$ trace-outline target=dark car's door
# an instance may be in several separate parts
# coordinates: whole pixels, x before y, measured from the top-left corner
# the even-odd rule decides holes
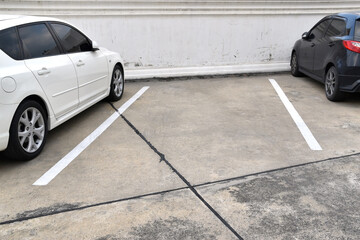
[[[300,48],[299,55],[299,62],[300,66],[302,69],[307,71],[313,73],[314,61],[315,51],[315,47],[324,36],[324,34],[331,20],[332,19],[325,19],[325,20],[318,23],[309,33],[307,38],[303,40]]]
[[[323,38],[319,39],[315,47],[314,66],[313,70],[315,75],[316,75],[322,79],[324,78],[325,70],[327,64],[332,54],[335,49],[335,42],[337,38],[345,35],[346,33],[346,24],[345,19],[334,18],[328,28]]]

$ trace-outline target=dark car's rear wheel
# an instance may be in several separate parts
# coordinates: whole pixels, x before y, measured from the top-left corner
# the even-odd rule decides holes
[[[291,58],[290,64],[291,68],[291,74],[296,77],[298,77],[302,76],[302,74],[299,70],[298,60],[296,52],[293,52]]]
[[[326,74],[325,79],[325,89],[326,97],[331,101],[341,101],[344,97],[344,93],[340,91],[339,84],[338,74],[336,69],[333,65],[331,68],[329,68]]]
[[[10,128],[10,132],[8,148],[5,150],[4,154],[9,158],[17,160],[27,161],[32,159],[39,155],[44,147],[46,140],[48,128],[47,127],[47,120],[44,108],[37,102],[31,100],[23,103],[19,106],[15,114]]]

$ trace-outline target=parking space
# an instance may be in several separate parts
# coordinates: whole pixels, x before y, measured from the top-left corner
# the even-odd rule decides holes
[[[163,150],[168,158],[192,184],[198,184],[207,181],[213,181],[295,164],[302,162],[312,161],[329,155],[319,152],[314,152],[310,150],[266,77],[266,76],[250,78],[232,78],[163,83],[158,81],[150,84],[152,89],[158,90],[146,93],[149,100],[145,102],[141,112],[133,108],[126,113],[126,117],[158,148]]]
[[[347,101],[339,103],[329,102],[325,97],[322,85],[308,78],[295,78],[287,74],[266,75],[166,81],[128,82],[122,100],[112,104],[101,102],[51,132],[44,152],[35,160],[24,163],[12,162],[3,158],[0,164],[0,180],[2,184],[0,199],[0,238],[17,239],[25,236],[29,239],[47,238],[56,231],[71,232],[70,239],[82,236],[88,239],[232,239],[239,235],[246,239],[291,239],[295,232],[297,238],[325,238],[331,235],[330,227],[335,224],[339,237],[353,238],[360,234],[356,228],[360,223],[360,217],[355,214],[349,217],[353,224],[349,225],[347,217],[337,215],[329,206],[338,207],[342,212],[360,211],[358,203],[360,190],[359,164],[360,140],[359,95],[352,95]],[[119,117],[91,144],[48,184],[34,187],[33,183],[81,142],[145,85],[151,87]],[[322,148],[319,152],[311,150],[268,79],[275,79]],[[319,222],[319,234],[306,230],[313,221]],[[344,203],[343,198],[329,197],[341,194],[352,201]],[[303,225],[297,225],[297,219],[302,221]],[[332,174],[338,177],[332,182]],[[61,240],[66,235],[57,235]],[[348,225],[348,231],[341,229]],[[326,188],[326,183],[333,187]]]

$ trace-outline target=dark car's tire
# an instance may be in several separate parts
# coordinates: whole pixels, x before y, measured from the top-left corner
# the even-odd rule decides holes
[[[328,100],[333,101],[340,101],[344,99],[344,93],[340,91],[339,84],[338,74],[337,69],[333,66],[331,67],[330,67],[326,73],[325,78],[325,93]]]
[[[302,74],[299,70],[298,59],[296,52],[293,52],[291,58],[290,63],[291,69],[291,73],[293,76],[298,77],[302,76]]]
[[[7,158],[15,160],[28,161],[33,159],[39,155],[43,149],[45,145],[47,136],[48,129],[47,124],[47,117],[44,109],[37,101],[30,100],[20,104],[14,115],[10,128],[10,133],[8,146],[4,153]]]
[[[124,78],[122,70],[120,66],[118,65],[117,64],[114,68],[112,75],[111,85],[110,88],[110,92],[108,98],[109,101],[116,101],[120,100],[123,94],[124,90]]]

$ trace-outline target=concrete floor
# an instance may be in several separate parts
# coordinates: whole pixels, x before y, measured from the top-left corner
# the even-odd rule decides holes
[[[359,95],[350,96],[345,102],[333,103],[326,100],[322,85],[308,78],[295,78],[287,74],[268,75],[167,81],[128,82],[122,100],[113,104],[118,108],[144,86],[151,86],[140,98],[97,139],[52,181],[47,186],[32,186],[35,181],[93,131],[115,111],[109,103],[101,102],[51,132],[43,153],[34,161],[23,163],[0,159],[0,239],[238,239],[360,239],[360,140]],[[268,80],[270,77],[276,80],[324,150],[312,152]]]

